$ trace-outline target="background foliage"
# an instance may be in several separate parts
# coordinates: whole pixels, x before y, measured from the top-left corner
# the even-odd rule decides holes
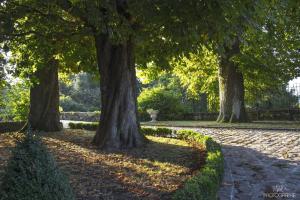
[[[98,78],[91,75],[87,73],[80,73],[76,75],[69,75],[66,79],[60,78],[60,101],[61,111],[70,112],[68,111],[78,112],[82,112],[99,111],[101,106],[100,91],[100,87]]]
[[[26,121],[28,116],[29,110],[29,103],[30,99],[29,96],[29,84],[25,81],[20,80],[19,82],[9,84],[7,83],[5,87],[1,90],[3,96],[2,101],[3,102],[1,107],[0,108],[1,109],[0,118],[6,121],[12,120],[15,121]]]

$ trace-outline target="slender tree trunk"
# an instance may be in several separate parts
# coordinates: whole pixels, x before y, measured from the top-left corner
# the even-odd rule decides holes
[[[30,90],[30,106],[29,117],[28,122],[33,130],[47,131],[50,132],[62,130],[61,129],[59,110],[59,96],[58,73],[58,62],[52,59],[45,67],[37,70],[35,74],[35,78],[37,78],[38,83],[33,86]]]
[[[101,100],[102,104],[101,109],[101,114],[99,127],[93,140],[94,144],[101,148],[112,149],[131,148],[141,146],[145,143],[145,138],[139,131],[140,127],[137,115],[136,77],[134,60],[133,43],[131,39],[121,44],[116,45],[111,43],[107,35],[96,35],[95,38],[97,52],[98,64],[101,82]]]
[[[239,52],[239,47],[237,42],[231,49],[226,49],[225,55],[221,57],[221,60],[219,68],[219,85],[220,105],[220,109],[219,116],[217,120],[219,122],[243,122],[247,121],[247,117],[245,109],[244,96],[244,81],[242,73],[238,69],[235,63],[231,60],[232,56]]]

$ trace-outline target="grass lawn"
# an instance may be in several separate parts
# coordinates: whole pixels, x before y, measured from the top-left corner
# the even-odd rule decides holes
[[[54,133],[47,133],[43,134],[43,139],[52,153],[54,154],[59,164],[70,176],[71,184],[74,189],[77,199],[93,200],[98,199],[120,199],[124,200],[141,199],[157,200],[162,199],[169,199],[175,190],[182,186],[185,181],[192,176],[195,170],[199,168],[204,163],[205,155],[205,151],[201,148],[193,146],[182,140],[148,136],[149,142],[146,146],[142,148],[123,151],[116,151],[112,152],[99,150],[89,144],[95,132],[80,130],[63,130],[65,131]],[[8,147],[14,147],[14,134],[7,134],[0,134],[0,179],[4,167],[10,155],[10,151]]]
[[[249,123],[218,123],[214,121],[159,121],[157,122],[142,122],[141,125],[146,126],[166,126],[173,127],[171,126],[178,127],[201,127],[206,128],[204,127],[213,128],[250,128],[271,129],[300,129],[300,122],[292,121],[256,121]]]

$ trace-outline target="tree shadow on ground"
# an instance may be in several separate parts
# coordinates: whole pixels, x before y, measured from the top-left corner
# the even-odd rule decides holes
[[[300,199],[300,162],[292,158],[288,158],[273,157],[266,153],[249,148],[238,146],[223,145],[222,147],[225,158],[225,173],[223,183],[219,193],[220,200],[235,199],[253,199],[257,200],[262,199]]]
[[[154,141],[148,141],[144,147],[130,149],[118,150],[101,150],[91,144],[93,134],[85,135],[81,135],[69,134],[66,132],[59,132],[54,134],[50,133],[43,134],[44,136],[78,145],[83,148],[86,148],[95,153],[107,154],[116,154],[128,157],[132,157],[136,159],[145,159],[149,161],[149,165],[155,161],[160,162],[168,163],[185,167],[193,169],[191,170],[197,169],[203,164],[205,157],[205,151],[203,148],[190,146],[185,146],[182,144],[167,144],[166,141],[162,142],[158,140]],[[161,138],[164,140],[169,140],[165,138]]]

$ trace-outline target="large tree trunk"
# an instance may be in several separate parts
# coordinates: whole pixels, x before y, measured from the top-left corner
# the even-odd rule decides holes
[[[47,131],[52,132],[61,130],[60,118],[59,109],[59,96],[58,73],[58,62],[52,58],[46,66],[42,68],[37,70],[35,74],[35,78],[37,79],[38,83],[32,86],[30,90],[30,109],[28,122],[33,130]]]
[[[101,148],[112,149],[116,149],[137,147],[143,145],[145,141],[145,137],[139,132],[140,127],[137,115],[136,77],[133,47],[133,43],[131,39],[121,44],[112,44],[107,35],[96,35],[95,38],[98,62],[101,84],[101,99],[102,101],[100,123],[93,141],[94,144]]]
[[[247,122],[247,117],[245,109],[244,96],[244,82],[243,75],[238,69],[235,63],[231,60],[232,56],[239,52],[239,47],[237,43],[230,49],[226,49],[226,53],[221,58],[219,69],[219,83],[220,105],[220,109],[219,116],[217,120],[219,122]]]

